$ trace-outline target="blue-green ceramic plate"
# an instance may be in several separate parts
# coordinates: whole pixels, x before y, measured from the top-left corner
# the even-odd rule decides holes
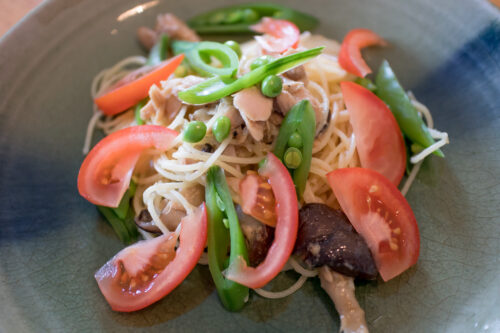
[[[136,15],[120,15],[141,2],[131,0],[47,0],[0,40],[0,332],[124,332],[133,331],[166,332],[331,332],[338,330],[339,320],[331,302],[321,289],[318,280],[311,280],[297,293],[285,299],[271,301],[252,295],[249,303],[241,313],[229,313],[220,306],[207,267],[197,267],[182,285],[163,300],[142,311],[126,314],[112,312],[98,290],[92,274],[123,246],[99,216],[95,208],[78,195],[76,185],[77,172],[82,161],[81,149],[92,106],[89,91],[90,82],[97,72],[124,57],[141,52],[134,31],[141,25],[152,25],[157,13],[171,11],[184,18],[230,2],[221,0],[148,1],[150,8]],[[320,33],[340,40],[350,28],[370,27],[391,42],[389,47],[367,52],[375,62],[383,56],[390,60],[405,86],[432,109],[437,127],[450,133],[451,144],[444,149],[446,160],[432,156],[425,163],[408,197],[420,225],[422,249],[419,264],[389,283],[376,282],[357,286],[357,294],[372,332],[500,332],[500,12],[486,0],[348,0],[279,1],[315,15],[321,20]],[[283,286],[297,278],[292,272],[278,278]]]

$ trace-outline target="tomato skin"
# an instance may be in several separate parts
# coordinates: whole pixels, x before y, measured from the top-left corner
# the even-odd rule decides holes
[[[416,263],[419,255],[420,245],[420,239],[418,227],[415,217],[408,203],[397,187],[381,174],[370,169],[360,168],[345,168],[335,170],[327,174],[327,178],[342,209],[356,230],[366,241],[373,255],[380,274],[385,282],[397,276]]]
[[[350,115],[350,119],[356,139],[357,148],[361,163],[364,168],[369,168],[379,172],[390,180],[397,186],[400,182],[404,174],[406,166],[406,150],[404,140],[401,131],[393,114],[383,101],[379,99],[376,95],[367,89],[359,85],[352,82],[340,82],[343,98]]]
[[[292,252],[294,247],[298,229],[298,205],[297,198],[293,181],[287,169],[277,157],[273,153],[268,153],[266,162],[259,172],[262,176],[268,177],[276,200],[276,208],[277,222],[275,230],[275,238],[270,248],[264,261],[258,267],[248,267],[244,259],[239,257],[229,266],[225,273],[227,279],[237,282],[250,288],[261,288],[274,278],[279,273],[286,263]]]
[[[143,248],[147,251],[151,253],[151,248],[150,244],[154,242],[153,246],[159,244],[163,241],[168,241],[169,235],[165,235],[149,240],[140,242],[129,247],[121,251],[100,269],[95,275],[96,280],[101,291],[113,310],[123,312],[129,312],[142,309],[159,300],[168,294],[174,289],[186,278],[196,265],[205,247],[207,235],[207,222],[206,209],[204,203],[193,213],[183,218],[181,222],[180,241],[178,248],[175,252],[175,256],[147,287],[137,292],[133,292],[123,291],[119,284],[120,278],[117,258],[123,261],[126,266],[128,260],[138,259],[133,257],[135,249],[129,250],[133,247],[138,248],[137,253],[140,253]],[[119,255],[128,250],[124,257]],[[132,265],[139,265],[142,263],[129,263]],[[172,245],[175,246],[175,237]],[[132,254],[127,256],[128,253]]]
[[[272,53],[282,53],[286,51],[290,48],[297,48],[300,37],[300,31],[294,23],[286,20],[265,17],[258,23],[251,26],[251,29],[256,32],[267,34],[267,36],[255,36],[256,41],[262,46],[265,51]]]
[[[387,44],[382,38],[371,30],[358,28],[349,31],[342,42],[338,60],[341,67],[350,73],[360,77],[364,77],[372,72],[371,70],[362,57],[361,53],[361,49],[365,47],[377,45],[384,46]]]
[[[152,71],[137,79],[119,86],[112,90],[96,97],[94,101],[100,110],[106,115],[111,116],[124,111],[130,108],[146,97],[148,95],[150,87],[155,84],[159,84],[161,80],[166,80],[175,70],[180,64],[184,58],[184,54],[181,54],[173,58],[165,61],[153,69]]]
[[[88,154],[81,165],[78,177],[78,188],[80,195],[89,201],[97,205],[112,207],[117,207],[123,195],[128,188],[134,167],[142,152],[147,149],[151,148],[155,148],[161,151],[168,150],[172,145],[174,140],[178,133],[162,126],[150,125],[142,125],[127,128],[120,130],[109,135],[102,139]]]

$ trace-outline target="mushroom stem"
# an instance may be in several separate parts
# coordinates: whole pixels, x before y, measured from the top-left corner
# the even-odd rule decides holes
[[[367,325],[365,319],[365,315],[355,297],[354,288],[354,279],[335,272],[325,265],[319,269],[319,275],[322,287],[328,294],[332,300],[340,316],[341,322],[340,333],[368,333]]]

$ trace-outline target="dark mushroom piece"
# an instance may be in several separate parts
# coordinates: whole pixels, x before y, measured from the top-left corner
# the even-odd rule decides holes
[[[147,209],[143,209],[139,214],[140,215],[136,216],[134,220],[138,228],[148,232],[157,234],[161,234],[161,230],[155,225],[149,212]]]
[[[354,288],[354,277],[366,279],[374,279],[378,273],[369,248],[362,238],[354,229],[345,215],[342,211],[333,209],[326,205],[316,203],[303,206],[299,213],[299,229],[294,253],[301,257],[310,266],[319,267],[319,275],[322,287],[328,294],[334,303],[341,319],[341,333],[368,333],[364,313],[355,297]]]
[[[236,205],[236,210],[242,231],[246,241],[250,266],[255,267],[259,265],[265,258],[274,238],[274,229],[257,220],[251,216],[244,213],[239,205]]]
[[[368,247],[363,238],[358,234],[350,223],[346,216],[342,211],[333,209],[326,205],[317,203],[303,205],[299,213],[299,228],[298,235],[295,247],[295,254],[302,258],[306,264],[312,267],[318,267],[326,265],[330,267],[335,271],[348,276],[364,279],[375,279],[377,275],[377,269],[374,260]]]

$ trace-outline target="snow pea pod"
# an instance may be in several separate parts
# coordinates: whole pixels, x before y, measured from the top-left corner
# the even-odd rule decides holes
[[[290,172],[295,185],[298,197],[300,198],[304,191],[309,172],[312,159],[312,153],[315,131],[316,133],[316,124],[315,113],[309,100],[304,99],[299,102],[288,112],[281,125],[274,149],[274,154],[286,164],[285,157],[287,153],[292,148],[300,151],[301,155],[301,160],[299,166],[292,169],[288,166]],[[291,142],[293,146],[294,141],[298,141],[296,136],[300,136],[300,145],[295,145],[301,148],[290,146]]]
[[[219,297],[226,308],[231,311],[236,311],[241,309],[244,305],[249,292],[249,288],[225,278],[222,273],[232,261],[241,256],[248,262],[248,256],[244,237],[238,219],[225,177],[223,170],[217,166],[212,166],[207,173],[206,182],[205,197],[207,210],[208,222],[208,233],[207,237],[209,268],[217,290]],[[227,252],[230,245],[230,253],[228,258]]]
[[[389,106],[397,121],[404,135],[411,141],[418,144],[423,147],[428,147],[435,142],[421,117],[419,117],[418,112],[411,102],[408,96],[400,84],[395,75],[388,62],[384,60],[381,65],[377,74],[375,82],[376,86],[376,94]],[[434,154],[444,158],[444,154],[438,149]]]
[[[179,99],[187,103],[194,104],[203,104],[213,102],[246,88],[250,87],[260,82],[269,75],[276,75],[300,65],[319,55],[324,47],[318,47],[289,55],[275,60],[265,65],[259,67],[236,79],[228,77],[224,78],[217,76],[208,79],[194,86],[183,91],[178,94]]]
[[[188,21],[188,25],[198,33],[203,34],[230,34],[253,33],[250,26],[256,23],[263,17],[270,17],[287,20],[293,22],[301,31],[312,30],[316,27],[319,21],[315,17],[281,5],[266,3],[256,3],[230,6],[217,9],[204,13],[194,17]]]

